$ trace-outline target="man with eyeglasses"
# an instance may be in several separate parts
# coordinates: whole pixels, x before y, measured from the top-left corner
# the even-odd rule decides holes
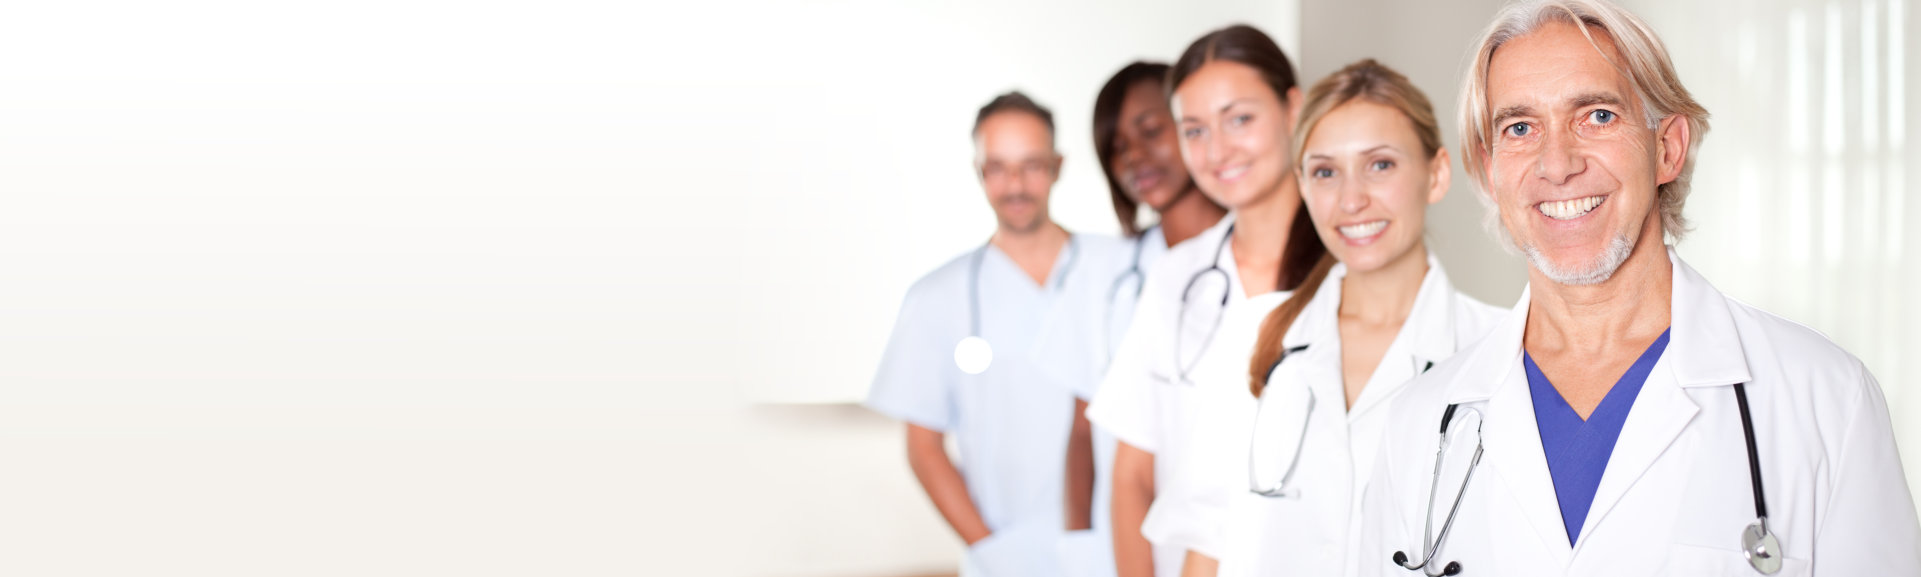
[[[1116,238],[1071,234],[1049,217],[1049,198],[1063,161],[1055,147],[1052,113],[1017,91],[999,96],[979,110],[974,127],[975,170],[998,224],[987,243],[954,259],[916,282],[906,296],[866,404],[872,409],[906,422],[908,455],[912,471],[944,518],[969,547],[962,573],[990,577],[1057,576],[1092,560],[1064,558],[1062,551],[1083,551],[1064,530],[1064,469],[1075,392],[1091,388],[1101,374],[1105,353],[1099,331],[1102,291],[1126,264],[1128,245]],[[947,435],[955,435],[961,459],[958,468],[944,447]]]

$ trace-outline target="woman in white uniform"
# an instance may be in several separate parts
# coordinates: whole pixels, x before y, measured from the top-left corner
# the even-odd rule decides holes
[[[1252,300],[1278,300],[1302,280],[1324,252],[1302,205],[1293,172],[1290,139],[1300,107],[1300,94],[1289,59],[1268,36],[1249,26],[1233,26],[1204,35],[1190,46],[1168,74],[1169,103],[1177,122],[1183,162],[1203,194],[1233,211],[1213,227],[1171,249],[1149,274],[1132,323],[1087,414],[1091,420],[1120,440],[1114,459],[1112,513],[1117,568],[1121,577],[1177,576],[1184,548],[1164,535],[1157,536],[1150,512],[1156,489],[1175,470],[1181,438],[1190,427],[1181,399],[1193,385],[1188,376],[1215,339],[1232,340],[1216,330]]]
[[[1093,113],[1094,143],[1120,226],[1130,240],[1132,257],[1108,285],[1102,312],[1103,359],[1111,359],[1132,320],[1135,304],[1143,292],[1146,275],[1169,249],[1218,223],[1227,211],[1199,192],[1182,161],[1176,123],[1166,103],[1164,81],[1170,66],[1159,62],[1134,62],[1115,73],[1097,94]],[[1067,534],[1063,547],[1064,574],[1069,576],[1106,577],[1116,574],[1110,514],[1111,473],[1116,441],[1112,434],[1090,425],[1084,410],[1097,391],[1098,381],[1087,381],[1091,386],[1078,392],[1067,460]],[[1142,540],[1127,562],[1145,571],[1151,571],[1151,559]],[[1153,210],[1159,222],[1142,230],[1140,219],[1143,205]],[[1129,528],[1137,540],[1139,527]]]
[[[1155,508],[1164,508],[1193,544],[1185,575],[1336,575],[1350,573],[1361,499],[1391,402],[1402,384],[1484,334],[1504,312],[1458,293],[1423,241],[1426,208],[1442,199],[1451,184],[1449,162],[1429,100],[1402,75],[1371,60],[1361,60],[1321,80],[1310,90],[1295,139],[1302,195],[1330,255],[1287,300],[1259,321],[1252,357],[1209,356],[1191,404],[1210,418],[1196,421],[1188,467]]]

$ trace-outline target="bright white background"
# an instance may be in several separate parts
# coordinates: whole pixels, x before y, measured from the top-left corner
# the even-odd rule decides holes
[[[1019,87],[1055,109],[1067,168],[1054,197],[1057,218],[1075,231],[1114,231],[1088,135],[1092,96],[1109,73],[1135,58],[1172,59],[1193,36],[1235,21],[1273,32],[1310,78],[1369,54],[1409,72],[1450,118],[1461,52],[1497,3],[1378,0],[887,3],[874,0],[708,3],[359,1],[301,4],[188,1],[18,4],[0,17],[0,573],[35,575],[881,575],[950,570],[959,549],[907,474],[896,425],[844,404],[863,393],[903,290],[918,275],[985,238],[992,220],[968,171],[972,111],[996,93]],[[1915,184],[1915,10],[1910,0],[1782,0],[1768,3],[1635,3],[1669,40],[1684,76],[1717,116],[1689,211],[1700,229],[1682,250],[1726,291],[1824,330],[1870,362],[1905,424],[1921,413],[1921,394],[1911,393],[1921,307],[1909,303],[1921,264]],[[1481,235],[1472,194],[1461,185],[1436,212],[1434,244],[1462,286],[1493,303],[1518,295],[1520,265]],[[1902,425],[1913,464],[1921,430]]]

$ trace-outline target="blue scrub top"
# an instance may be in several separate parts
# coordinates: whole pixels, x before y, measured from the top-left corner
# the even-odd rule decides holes
[[[1624,423],[1643,385],[1668,344],[1670,330],[1664,332],[1630,367],[1585,421],[1566,401],[1524,350],[1524,363],[1541,440],[1570,545],[1575,544]]]

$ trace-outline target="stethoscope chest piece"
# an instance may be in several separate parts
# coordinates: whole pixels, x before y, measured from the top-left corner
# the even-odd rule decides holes
[[[960,341],[956,346],[954,352],[954,359],[959,369],[968,374],[980,374],[991,366],[993,359],[992,347],[985,339],[978,336],[968,336]]]
[[[1747,527],[1742,536],[1744,553],[1752,567],[1760,573],[1772,575],[1780,570],[1782,563],[1782,554],[1778,540],[1766,526],[1766,519],[1760,519]]]

